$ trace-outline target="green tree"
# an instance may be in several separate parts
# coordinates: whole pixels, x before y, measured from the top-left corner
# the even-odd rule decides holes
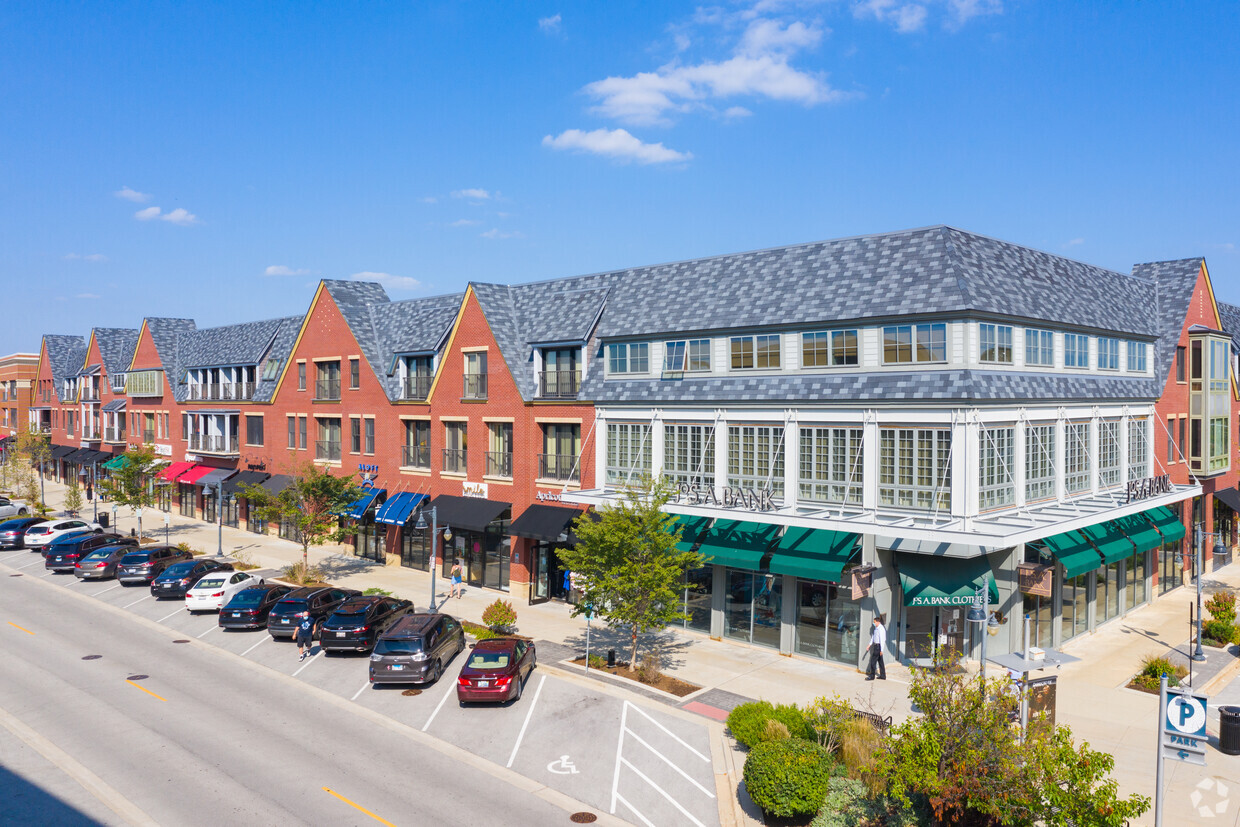
[[[1059,726],[1029,741],[1024,752],[1023,782],[1019,787],[1030,799],[1021,809],[1035,813],[1035,818],[1023,824],[1051,827],[1123,827],[1150,808],[1150,798],[1136,794],[1126,799],[1119,797],[1117,783],[1109,777],[1114,765],[1114,756],[1090,748],[1088,743],[1074,745],[1069,727]]]
[[[44,514],[47,510],[45,498],[43,494],[42,473],[44,464],[50,460],[51,456],[50,436],[40,431],[21,430],[17,432],[14,442],[14,449],[19,457],[24,457],[32,469],[38,469],[38,484],[27,484],[20,495],[31,504],[38,503],[39,512]]]
[[[356,532],[353,527],[340,525],[339,515],[360,498],[365,491],[349,477],[338,477],[312,463],[306,463],[291,475],[292,481],[285,489],[274,495],[260,485],[242,485],[240,495],[247,499],[250,509],[260,518],[269,522],[279,523],[286,520],[295,525],[303,548],[303,568],[309,571],[308,550],[310,546],[320,546],[330,542],[342,542]]]
[[[578,584],[584,597],[573,613],[577,616],[592,609],[611,625],[628,628],[631,640],[629,670],[636,669],[639,634],[686,618],[681,606],[685,570],[703,565],[703,558],[699,553],[677,549],[681,531],[670,515],[661,510],[674,493],[667,481],[645,478],[628,490],[619,504],[576,519],[573,527],[578,541],[575,547],[558,550],[563,565],[579,576]]]
[[[83,504],[83,496],[81,488],[77,481],[76,477],[70,476],[69,482],[66,491],[64,505],[66,510],[72,514],[76,515],[81,509]]]
[[[139,509],[151,507],[155,504],[154,486],[156,473],[162,463],[151,445],[144,445],[127,451],[122,455],[124,460],[119,467],[112,469],[108,477],[99,479],[96,484],[98,494],[120,506],[129,506],[137,513]],[[142,536],[142,521],[138,515],[138,534]]]

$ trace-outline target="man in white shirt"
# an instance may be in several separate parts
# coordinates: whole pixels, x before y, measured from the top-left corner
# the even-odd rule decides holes
[[[880,615],[876,615],[873,620],[872,631],[869,646],[869,661],[866,673],[866,681],[874,680],[876,671],[878,679],[885,680],[886,676],[883,655],[886,642],[886,631]]]

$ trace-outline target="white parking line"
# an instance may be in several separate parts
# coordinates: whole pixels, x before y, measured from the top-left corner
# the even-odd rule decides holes
[[[446,701],[449,695],[454,694],[453,688],[450,688],[441,698],[435,709],[422,728],[423,732],[427,731],[433,721]]]
[[[705,825],[691,814],[677,801],[665,791],[656,783],[642,772],[634,765],[626,759],[622,758],[620,759],[627,767],[658,792],[668,801],[672,804],[687,818],[699,827],[705,827]]]
[[[533,699],[530,704],[527,715],[519,733],[506,767],[511,768],[512,766],[522,741],[543,686],[545,682],[546,676],[541,674],[539,684],[537,688]]]
[[[23,566],[17,567],[21,570],[40,564],[45,563],[46,560],[40,559],[33,562]]]
[[[297,670],[293,674],[294,677],[298,675],[315,660],[319,658],[322,654],[322,650],[320,647],[320,651],[314,655]]]
[[[242,653],[242,657],[248,654],[260,645],[271,638],[267,635],[265,635],[253,645],[246,650],[246,651]]]
[[[355,701],[370,685],[369,681],[361,687],[350,700]]]
[[[113,590],[117,588],[121,588],[123,584],[118,583],[106,589],[105,589],[93,596],[99,596],[109,591]]]
[[[168,615],[158,621],[156,621],[161,623],[168,619],[181,613],[184,609],[179,608]]]
[[[652,822],[651,822],[635,809],[631,803],[617,793],[613,796],[622,803],[648,827],[655,827]]]
[[[637,706],[633,706],[632,709],[640,714],[687,749],[692,752],[705,762],[709,762],[710,759],[695,749]],[[625,701],[626,705],[630,702]],[[629,730],[630,734],[633,731]]]
[[[711,799],[715,799],[715,795],[691,777],[682,769],[648,743],[632,730],[627,730],[628,736],[632,738],[642,745],[702,792]]]
[[[199,640],[214,629],[219,628],[217,625],[208,627],[205,631],[196,636]]]
[[[618,790],[621,762],[622,749],[627,723],[627,713],[630,705],[627,700],[623,702],[622,716],[616,752],[615,767],[613,781],[612,799],[610,809],[611,814],[615,815],[617,801],[620,797]],[[650,823],[643,818],[643,822]],[[629,808],[634,809],[626,802]]]
[[[145,595],[147,596],[142,597],[132,603],[127,605],[122,608],[129,608],[145,600],[150,598],[150,595]]]

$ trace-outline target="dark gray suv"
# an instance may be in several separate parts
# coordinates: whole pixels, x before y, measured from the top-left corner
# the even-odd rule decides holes
[[[192,559],[192,553],[172,546],[150,546],[135,550],[123,557],[117,570],[117,578],[120,583],[127,585],[132,583],[149,584],[170,565],[178,561]]]
[[[391,683],[425,683],[437,680],[453,657],[466,647],[462,626],[452,616],[436,613],[409,614],[400,619],[379,637],[370,658],[369,679],[372,684]]]

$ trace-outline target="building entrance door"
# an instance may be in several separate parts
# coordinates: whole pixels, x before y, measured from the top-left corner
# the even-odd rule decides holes
[[[904,658],[911,661],[930,662],[940,647],[949,647],[967,656],[965,611],[964,607],[931,607],[919,606],[904,608],[903,647]]]
[[[532,559],[533,569],[530,587],[530,605],[546,602],[550,600],[563,600],[568,598],[568,589],[565,584],[565,574],[556,551],[550,543],[540,542],[532,547]]]

